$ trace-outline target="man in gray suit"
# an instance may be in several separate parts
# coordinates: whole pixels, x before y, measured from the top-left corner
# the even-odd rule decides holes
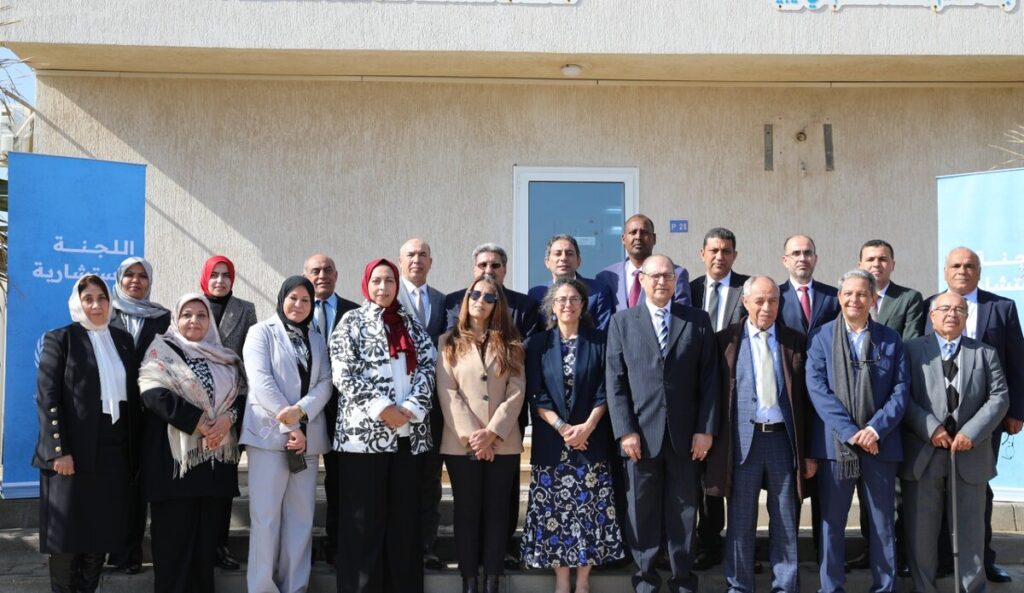
[[[1006,381],[995,350],[986,344],[962,335],[967,322],[968,306],[966,300],[956,292],[946,292],[932,300],[929,317],[935,332],[906,343],[906,354],[910,362],[912,388],[903,423],[904,460],[900,468],[906,511],[909,561],[915,592],[936,593],[937,542],[951,480],[956,480],[958,517],[956,529],[961,565],[961,587],[968,593],[985,591],[984,554],[986,484],[996,473],[994,452],[989,440],[1009,408],[1009,398]],[[951,461],[948,449],[956,456],[956,474],[951,476]]]
[[[709,318],[702,310],[673,303],[677,268],[667,256],[653,255],[644,260],[640,272],[645,297],[642,303],[613,315],[609,328],[606,355],[606,383],[609,411],[615,436],[619,441],[625,459],[627,516],[626,539],[638,568],[631,581],[637,593],[653,593],[659,589],[662,580],[655,568],[656,555],[665,541],[671,570],[668,586],[671,593],[696,593],[698,579],[692,572],[692,549],[696,510],[700,494],[700,462],[706,458],[718,425],[718,352]]]
[[[426,329],[436,348],[438,339],[446,328],[446,312],[444,306],[444,294],[427,284],[427,278],[432,266],[431,248],[427,242],[418,238],[411,238],[402,245],[398,259],[401,276],[398,298],[403,307],[412,312]],[[443,420],[435,391],[433,405],[429,418],[435,448],[424,454],[423,472],[421,482],[421,524],[424,567],[431,570],[441,570],[444,566],[434,551],[440,516],[439,507],[442,492],[441,483],[442,458],[439,453]]]

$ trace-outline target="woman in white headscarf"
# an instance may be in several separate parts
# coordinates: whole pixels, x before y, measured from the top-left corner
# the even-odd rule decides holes
[[[150,504],[152,549],[156,593],[212,593],[214,589],[213,571],[219,527],[227,510],[226,501],[238,494],[237,467],[239,453],[236,428],[241,402],[237,395],[244,389],[244,374],[239,356],[222,345],[211,316],[209,303],[203,295],[196,293],[182,296],[174,309],[168,332],[154,339],[146,350],[139,376],[142,403],[146,410],[142,449],[142,481],[145,495]]]
[[[51,588],[54,593],[93,593],[98,585],[105,555],[122,549],[127,531],[124,510],[128,500],[129,480],[138,467],[139,401],[135,352],[131,335],[110,326],[110,292],[100,277],[89,274],[77,281],[68,302],[73,324],[46,333],[39,364],[37,383],[37,399],[40,430],[32,465],[40,469],[40,551],[49,554]]]
[[[110,326],[125,330],[131,334],[134,340],[137,357],[136,369],[141,362],[144,352],[155,336],[166,331],[170,322],[170,311],[149,299],[152,287],[153,272],[152,265],[145,259],[133,256],[123,260],[116,271],[111,304],[113,309]],[[138,480],[133,480],[130,486],[130,497],[127,510],[128,532],[125,549],[109,556],[108,563],[127,574],[136,574],[141,571],[142,555],[142,546],[147,516],[147,509],[141,493],[141,487]]]

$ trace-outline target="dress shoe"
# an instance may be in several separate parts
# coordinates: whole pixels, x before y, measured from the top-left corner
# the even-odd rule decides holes
[[[431,552],[428,552],[423,555],[423,567],[428,570],[440,571],[445,568],[439,557],[435,554]]]
[[[521,569],[520,558],[516,555],[512,553],[506,553],[503,563],[505,570],[515,571]],[[498,577],[494,577],[495,579]]]
[[[698,571],[705,571],[721,563],[722,562],[722,558],[721,554],[716,554],[704,552],[697,553],[697,555],[693,563],[692,569]]]
[[[993,563],[985,565],[985,572],[987,580],[994,583],[1008,583],[1012,581],[1012,577],[1001,567]]]
[[[462,593],[479,593],[479,586],[477,577],[476,576],[470,578],[462,577]]]
[[[846,562],[845,565],[848,570],[860,570],[868,568],[869,564],[869,559],[867,553],[863,553]]]
[[[142,568],[141,563],[134,561],[128,563],[118,567],[116,569],[127,575],[136,575],[142,572]]]
[[[484,593],[499,593],[499,577],[491,575],[485,575],[484,580]]]
[[[952,565],[940,564],[936,569],[936,578],[938,579],[948,577],[952,575],[954,571]]]
[[[764,570],[763,564],[759,561],[755,561],[754,566],[754,573],[759,575],[759,574],[763,574]]]
[[[240,569],[240,564],[237,559],[235,559],[226,546],[221,546],[216,548],[216,558],[215,565],[221,568],[221,569],[234,571]]]

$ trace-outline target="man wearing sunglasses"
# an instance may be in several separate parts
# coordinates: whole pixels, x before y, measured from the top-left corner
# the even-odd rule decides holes
[[[877,299],[875,277],[863,269],[854,269],[840,277],[838,298],[842,316],[811,332],[807,359],[806,382],[809,396],[817,414],[812,418],[809,442],[809,457],[818,460],[817,482],[822,521],[820,583],[822,593],[845,591],[845,529],[854,491],[858,485],[865,492],[871,526],[869,546],[873,580],[871,592],[890,593],[896,588],[896,561],[894,540],[895,486],[898,465],[902,458],[900,427],[909,394],[909,373],[901,338],[895,331],[872,320],[869,315]]]
[[[473,278],[478,278],[486,274],[494,278],[502,288],[510,315],[523,341],[528,337],[542,328],[539,311],[539,303],[527,295],[504,287],[503,283],[507,273],[507,252],[495,243],[484,243],[473,250]],[[514,484],[509,496],[510,519],[505,567],[509,570],[517,570],[521,564],[518,542],[513,539],[518,524],[520,501],[520,485],[518,479]],[[446,296],[445,305],[448,316],[447,332],[457,324],[462,301],[466,290],[462,289]],[[525,429],[529,421],[529,406],[523,405],[518,418],[521,434],[525,435]],[[490,295],[480,295],[484,298]]]

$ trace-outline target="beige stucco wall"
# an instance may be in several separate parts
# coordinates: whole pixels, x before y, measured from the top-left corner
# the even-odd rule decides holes
[[[433,243],[436,263],[431,282],[444,290],[462,286],[469,275],[468,253],[475,244],[491,239],[512,247],[512,165],[635,166],[640,169],[640,208],[659,223],[659,247],[694,271],[703,230],[716,225],[727,225],[739,235],[739,270],[783,276],[780,260],[782,237],[798,231],[816,236],[821,258],[818,277],[829,282],[853,265],[858,247],[863,240],[882,236],[896,245],[896,279],[928,293],[936,288],[935,175],[990,169],[1004,157],[989,145],[1000,142],[1003,131],[1021,122],[1024,88],[715,88],[266,81],[42,76],[40,80],[36,152],[147,163],[147,255],[156,265],[155,297],[169,305],[182,291],[196,289],[200,264],[213,251],[233,256],[242,279],[236,293],[256,301],[261,316],[268,315],[281,278],[298,270],[305,256],[318,248],[335,255],[342,273],[341,292],[355,298],[362,265],[373,256],[394,255],[405,236],[422,235]],[[834,126],[836,171],[824,171],[821,123]],[[762,135],[764,123],[775,124],[775,171],[764,172]],[[669,235],[668,218],[688,218],[692,233]],[[794,139],[799,130],[806,130],[806,142]]]

